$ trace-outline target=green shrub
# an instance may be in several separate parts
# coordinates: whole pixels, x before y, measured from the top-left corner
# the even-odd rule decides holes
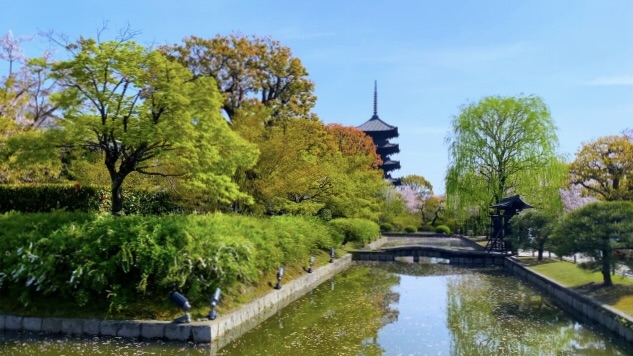
[[[28,212],[47,212],[58,209],[62,209],[70,211],[80,210],[83,211],[97,211],[101,202],[101,193],[98,188],[90,187],[85,187],[78,184],[37,184],[33,185],[0,185],[0,213],[11,211]]]
[[[139,190],[126,190],[124,193],[124,202],[123,206],[125,214],[157,215],[176,213],[183,213],[184,209],[180,207],[168,193],[164,192],[154,192]]]
[[[435,232],[437,233],[450,234],[451,232],[450,228],[448,226],[444,225],[439,225],[435,227]]]
[[[330,221],[329,224],[335,228],[344,238],[342,242],[344,245],[348,242],[357,242],[365,245],[380,236],[380,228],[378,224],[372,221],[358,218],[338,218]]]
[[[109,189],[105,187],[82,186],[77,184],[45,184],[23,185],[0,185],[0,213],[14,211],[27,213],[48,212],[56,210],[95,212],[99,211],[103,212],[110,211],[111,201]],[[180,213],[184,210],[179,207],[166,192],[153,192],[138,190],[124,190],[124,210],[126,214],[157,215],[171,213]]]
[[[391,222],[394,227],[394,231],[404,231],[405,227],[410,226],[416,226],[419,222],[419,216],[416,214],[406,213],[408,214],[399,215],[393,218]]]
[[[404,228],[404,231],[407,233],[413,233],[417,231],[417,228],[414,226],[408,226]]]
[[[203,304],[217,286],[227,290],[240,283],[248,284],[259,280],[263,274],[272,272],[280,266],[293,261],[304,261],[317,250],[331,247],[340,234],[317,218],[283,216],[265,219],[245,216],[217,214],[207,215],[179,215],[151,216],[131,215],[116,217],[106,214],[56,211],[48,214],[41,213],[33,214],[9,213],[0,215],[0,249],[4,252],[0,262],[0,294],[20,300],[24,305],[37,298],[51,297],[72,300],[82,307],[92,301],[107,301],[117,312],[126,308],[131,302],[153,297],[162,300],[174,286],[184,291],[192,302]]]
[[[332,220],[332,212],[331,210],[326,208],[321,208],[317,214],[318,217],[325,221],[329,221]]]
[[[380,226],[380,231],[383,232],[392,232],[394,229],[393,225],[388,223],[381,223]]]

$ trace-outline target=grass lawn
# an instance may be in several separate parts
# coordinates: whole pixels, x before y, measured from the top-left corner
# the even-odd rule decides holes
[[[606,287],[602,286],[603,279],[601,272],[591,272],[581,269],[577,265],[570,262],[551,259],[546,259],[542,261],[538,261],[534,258],[520,258],[520,261],[534,271],[546,276],[562,285],[619,310],[625,313],[633,316],[633,279],[624,277],[620,275],[612,275],[613,287]]]
[[[482,246],[482,247],[486,247],[488,241],[486,236],[470,236],[472,237],[467,237],[467,238],[476,243]]]

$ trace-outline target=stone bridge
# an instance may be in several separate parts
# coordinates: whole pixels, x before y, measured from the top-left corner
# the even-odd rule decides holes
[[[363,250],[351,252],[353,261],[394,261],[398,258],[405,257],[412,257],[415,263],[420,262],[420,257],[427,258],[435,258],[447,260],[450,265],[465,266],[504,266],[506,255],[486,252],[483,247],[471,241],[461,237],[439,236],[441,237],[427,237],[416,235],[409,235],[405,236],[388,236],[386,241],[380,248],[373,250]]]

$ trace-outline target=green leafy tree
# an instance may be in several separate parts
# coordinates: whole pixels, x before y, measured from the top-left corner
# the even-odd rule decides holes
[[[385,185],[380,172],[376,167],[377,156],[373,145],[367,136],[358,130],[337,125],[324,126],[320,121],[299,118],[289,121],[285,126],[267,125],[271,109],[259,103],[247,103],[248,107],[239,108],[232,128],[243,137],[258,145],[261,154],[256,166],[248,170],[240,170],[235,178],[242,188],[255,197],[256,204],[247,208],[256,213],[278,214],[282,213],[303,214],[314,214],[326,208],[333,217],[358,217],[377,220],[381,197],[380,192]],[[237,211],[242,211],[244,207],[238,207]]]
[[[185,39],[183,44],[163,47],[163,51],[191,70],[195,76],[205,76],[214,78],[223,97],[222,108],[231,122],[234,122],[238,110],[248,103],[258,102],[270,109],[269,124],[282,123],[295,118],[314,118],[310,112],[316,101],[313,91],[314,85],[307,77],[308,73],[298,58],[293,56],[291,50],[278,42],[267,37],[246,36],[233,34],[228,36],[218,36],[208,39],[192,36]]]
[[[112,214],[120,214],[123,206],[123,182],[132,173],[166,177],[178,177],[191,191],[204,193],[220,204],[246,197],[230,179],[238,166],[248,167],[255,163],[257,150],[231,130],[220,113],[221,97],[212,78],[197,78],[186,68],[169,60],[157,51],[147,50],[130,40],[102,42],[83,38],[66,46],[72,58],[52,64],[51,77],[59,82],[61,89],[53,98],[55,104],[60,107],[62,116],[56,127],[48,132],[49,139],[69,151],[96,152],[101,154],[111,182]]]
[[[543,259],[543,253],[548,242],[553,229],[557,221],[557,216],[545,211],[539,210],[530,210],[511,219],[510,221],[512,228],[511,238],[513,241],[513,245],[519,248],[528,248],[537,250],[539,261]]]
[[[300,119],[289,121],[286,127],[274,126],[263,129],[263,133],[256,139],[261,155],[257,165],[248,173],[251,177],[255,196],[263,206],[265,211],[270,214],[291,213],[314,214],[324,207],[326,201],[333,191],[333,177],[336,173],[336,168],[333,164],[336,152],[334,145],[322,122]]]
[[[33,139],[41,135],[40,127],[50,125],[53,119],[56,108],[49,100],[51,93],[56,89],[56,82],[48,79],[48,73],[50,68],[48,64],[49,56],[45,54],[38,58],[26,58],[22,52],[21,43],[31,39],[23,36],[14,36],[10,31],[5,35],[0,37],[0,59],[6,62],[8,68],[6,73],[0,74],[0,183],[37,182],[54,181],[58,179],[60,168],[59,161],[46,161],[39,155],[41,151]],[[16,144],[21,140],[26,140],[31,142],[30,146]],[[16,156],[29,157],[29,159],[18,160]],[[16,136],[20,136],[20,140],[16,140]]]
[[[555,152],[558,141],[549,110],[541,98],[533,96],[505,97],[484,97],[481,101],[462,107],[460,114],[453,119],[451,132],[446,140],[449,145],[450,162],[446,178],[447,202],[450,206],[465,214],[468,208],[478,208],[478,214],[485,216],[488,212],[487,207],[497,203],[506,196],[513,194],[523,194],[531,204],[554,210],[562,208],[558,192],[565,179],[565,171]]]
[[[578,252],[593,258],[593,262],[581,264],[582,267],[601,272],[603,276],[604,286],[612,286],[611,272],[617,262],[613,255],[614,249],[622,247],[630,247],[633,243],[633,202],[616,201],[614,202],[598,202],[592,203],[571,212],[560,221],[554,230],[552,238],[552,244],[554,252],[560,255],[568,255]]]
[[[371,138],[359,129],[330,123],[326,128],[338,151],[332,157],[333,173],[333,191],[327,200],[325,207],[332,212],[333,217],[350,217],[363,218],[378,221],[382,198],[382,191],[387,185],[383,178],[383,172],[378,168],[381,162],[380,157],[376,152],[376,148]]]
[[[595,141],[584,144],[578,153],[570,168],[571,182],[582,185],[589,194],[599,199],[608,201],[633,199],[633,143],[629,137],[622,135],[620,136],[608,136],[599,138]]]

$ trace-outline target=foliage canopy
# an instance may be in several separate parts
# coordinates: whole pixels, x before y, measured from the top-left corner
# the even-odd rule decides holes
[[[452,123],[452,130],[446,138],[449,148],[450,161],[446,179],[447,203],[466,216],[466,209],[477,209],[479,216],[486,216],[488,206],[498,203],[501,199],[512,194],[523,194],[531,204],[554,210],[561,208],[557,192],[562,185],[565,177],[564,167],[559,161],[555,151],[558,141],[549,110],[541,98],[533,96],[503,97],[492,96],[462,107],[459,115],[455,117]]]
[[[559,222],[554,230],[552,244],[556,253],[560,255],[569,255],[579,252],[593,258],[596,263],[587,263],[583,265],[593,270],[601,271],[606,286],[612,285],[611,272],[617,261],[614,257],[613,250],[621,247],[630,248],[633,243],[633,202],[616,201],[612,202],[594,202],[569,213]]]
[[[611,201],[618,200],[633,200],[633,143],[630,138],[623,136],[606,136],[585,144],[581,148],[570,168],[571,182],[582,185],[589,194],[603,200]]]
[[[232,131],[219,112],[221,98],[212,78],[195,78],[190,71],[156,51],[147,50],[130,40],[101,42],[83,38],[66,46],[73,58],[52,64],[52,76],[62,88],[52,97],[64,116],[55,128],[48,131],[49,140],[70,151],[95,152],[101,153],[111,180],[112,212],[117,215],[122,209],[122,187],[124,179],[133,172],[150,175],[182,177],[190,189],[212,195],[216,201],[227,203],[233,199],[244,196],[230,178],[237,167],[253,165],[258,151]]]

